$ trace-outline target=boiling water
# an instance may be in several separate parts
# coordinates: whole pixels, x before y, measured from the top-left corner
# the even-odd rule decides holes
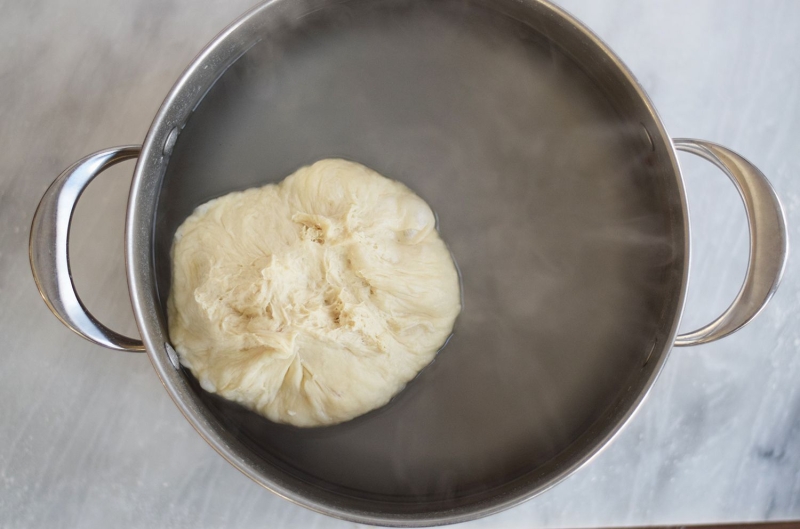
[[[282,179],[301,166],[329,156],[353,159],[410,186],[438,212],[441,231],[462,271],[464,307],[453,338],[433,362],[387,406],[343,425],[305,430],[276,424],[201,390],[187,372],[198,394],[228,430],[258,456],[305,481],[344,494],[403,503],[445,500],[480,492],[532,472],[558,457],[600,420],[637,381],[655,337],[673,322],[664,293],[678,287],[670,266],[677,252],[662,196],[651,172],[638,123],[626,123],[584,74],[541,35],[510,18],[464,1],[420,2],[345,3],[310,15],[254,46],[220,78],[190,118],[173,151],[159,205],[155,252],[160,298],[165,301],[169,290],[169,249],[174,231],[196,205],[221,194]]]

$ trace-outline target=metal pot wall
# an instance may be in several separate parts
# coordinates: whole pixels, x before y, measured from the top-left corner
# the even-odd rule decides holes
[[[777,288],[787,256],[787,237],[781,205],[764,175],[742,157],[719,145],[699,140],[671,140],[645,92],[620,60],[588,29],[549,2],[534,0],[273,0],[257,6],[217,36],[190,65],[167,96],[142,145],[113,148],[87,156],[62,173],[44,195],[34,218],[29,248],[33,273],[46,304],[69,328],[96,344],[120,351],[146,351],[169,394],[200,435],[237,469],[278,495],[324,514],[363,523],[414,526],[461,522],[501,511],[544,491],[576,470],[607,444],[640,405],[673,347],[707,343],[735,332],[757,315]],[[353,158],[411,186],[437,210],[441,231],[462,270],[465,307],[452,340],[429,367],[387,406],[343,425],[305,430],[272,423],[202,390],[169,344],[165,306],[170,284],[169,250],[175,229],[199,203],[230,191],[276,181],[302,165],[330,155]],[[676,149],[704,157],[728,175],[744,200],[750,229],[750,262],[741,291],[724,315],[702,329],[677,337],[689,270],[689,218]],[[89,182],[110,165],[137,157],[126,220],[126,266],[133,309],[143,341],[118,335],[87,312],[74,289],[69,271],[68,236],[73,207]]]

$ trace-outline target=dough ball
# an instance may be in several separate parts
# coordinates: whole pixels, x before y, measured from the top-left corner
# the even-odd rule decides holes
[[[173,277],[168,307],[170,337],[182,363],[194,373],[204,389],[246,406],[274,421],[306,427],[337,424],[384,405],[430,362],[448,338],[461,307],[459,279],[449,251],[437,233],[432,209],[408,188],[357,163],[328,158],[298,170],[280,183],[229,194],[199,206],[176,232],[172,250]]]

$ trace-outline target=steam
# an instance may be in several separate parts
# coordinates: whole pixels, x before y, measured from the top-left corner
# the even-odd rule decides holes
[[[355,160],[408,185],[437,211],[440,230],[462,272],[464,309],[453,337],[434,362],[388,406],[343,425],[312,431],[291,429],[232,411],[225,420],[238,422],[242,437],[331,489],[372,497],[452,500],[492,488],[549,462],[588,430],[631,384],[660,327],[672,284],[670,272],[679,254],[669,211],[674,199],[674,178],[643,142],[639,120],[626,121],[599,91],[598,86],[537,32],[511,19],[464,1],[370,2],[331,5],[302,17],[288,16],[223,75],[191,118],[176,147],[173,163],[181,170],[170,207],[188,210],[214,196],[276,180],[320,158],[339,157]],[[292,9],[307,10],[311,4],[299,0]]]

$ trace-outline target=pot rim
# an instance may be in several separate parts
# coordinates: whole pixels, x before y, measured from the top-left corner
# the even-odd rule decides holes
[[[279,0],[266,0],[243,14],[209,42],[184,71],[173,86],[158,111],[148,131],[135,169],[129,196],[125,230],[125,257],[130,296],[137,325],[153,367],[176,406],[201,437],[220,455],[232,465],[255,482],[282,498],[321,514],[348,521],[373,525],[412,527],[460,523],[495,514],[520,504],[555,486],[593,459],[606,448],[639,409],[662,370],[676,337],[684,307],[688,282],[690,256],[689,215],[683,179],[675,148],[650,98],[634,76],[615,53],[594,33],[569,13],[546,0],[521,0],[525,6],[538,5],[590,41],[610,61],[606,67],[618,70],[648,111],[657,130],[649,131],[652,142],[662,142],[674,172],[681,208],[684,248],[680,289],[676,298],[676,312],[665,343],[653,346],[661,348],[654,360],[653,368],[638,395],[610,429],[576,460],[560,469],[546,482],[537,486],[519,488],[508,494],[449,511],[417,514],[381,514],[341,508],[296,492],[289,487],[263,475],[232,448],[212,426],[181,394],[177,385],[178,367],[170,357],[170,346],[158,340],[160,311],[154,284],[152,249],[153,216],[142,195],[161,185],[163,174],[154,173],[155,163],[170,155],[168,144],[174,145],[179,129],[173,111],[203,68],[220,58],[214,55],[222,48],[228,38],[262,11]],[[229,60],[231,65],[243,52]]]

